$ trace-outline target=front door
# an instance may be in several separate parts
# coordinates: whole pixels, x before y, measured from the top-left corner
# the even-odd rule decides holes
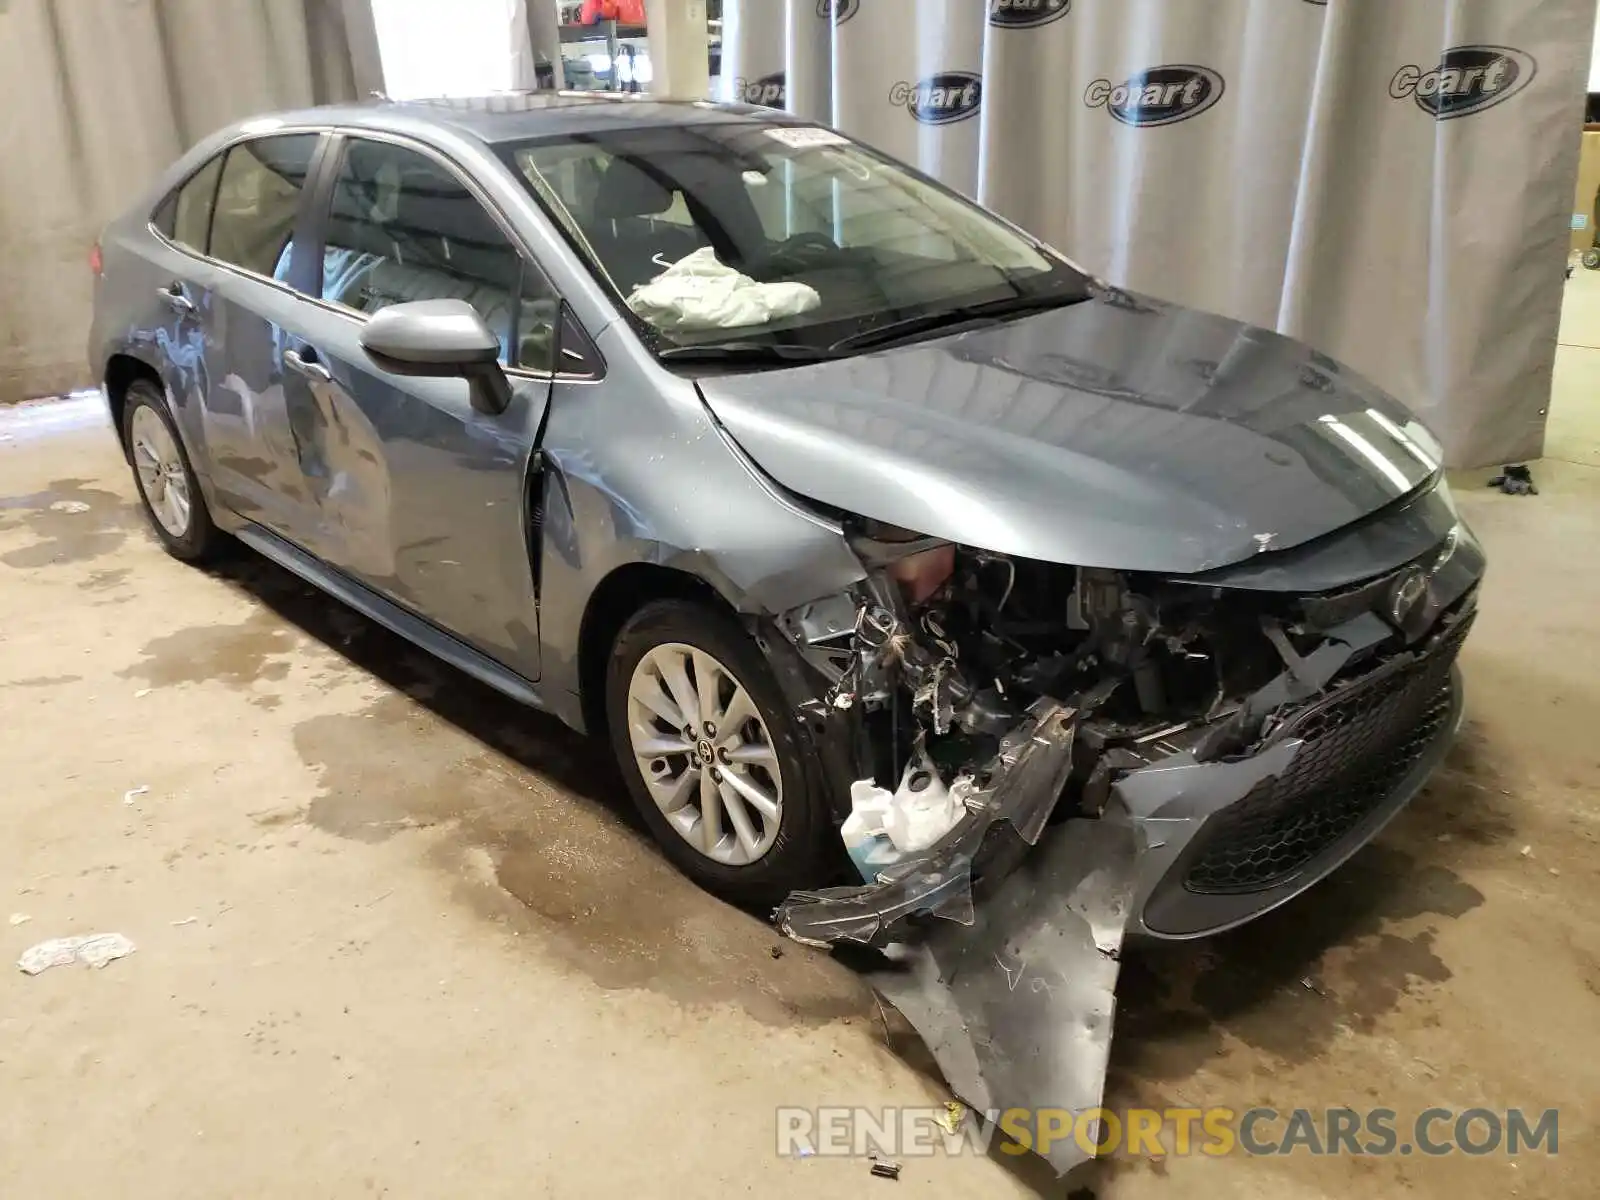
[[[553,317],[560,307],[543,276],[519,253],[499,223],[446,164],[421,150],[397,143],[349,139],[334,181],[321,254],[320,306],[292,334],[284,357],[305,385],[302,401],[290,401],[300,466],[320,510],[316,551],[331,563],[531,680],[539,676],[536,600],[525,495],[531,458],[549,399]],[[358,344],[365,318],[392,303],[437,298],[465,299],[500,336],[514,392],[506,412],[490,416],[473,409],[465,380],[393,376],[376,367]]]

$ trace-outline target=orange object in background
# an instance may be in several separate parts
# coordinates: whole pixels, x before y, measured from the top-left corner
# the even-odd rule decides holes
[[[646,21],[644,0],[584,0],[580,18],[582,24],[588,25],[608,20],[612,20],[627,24],[644,25]]]

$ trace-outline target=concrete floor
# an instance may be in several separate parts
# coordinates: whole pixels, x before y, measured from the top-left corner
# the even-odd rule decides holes
[[[67,402],[0,413],[0,742],[6,834],[0,841],[0,912],[32,918],[0,929],[2,957],[51,935],[120,930],[140,948],[105,970],[0,971],[0,1195],[833,1196],[1059,1195],[1068,1190],[1029,1164],[969,1157],[908,1161],[899,1185],[869,1177],[865,1162],[775,1157],[776,1106],[926,1104],[944,1099],[918,1048],[888,1039],[872,998],[845,969],[774,934],[695,890],[666,866],[627,815],[620,784],[597,748],[452,673],[260,560],[205,574],[166,558],[141,525],[131,480],[93,404]],[[1325,885],[1257,925],[1213,943],[1131,955],[1125,972],[1109,1104],[1560,1108],[1559,1157],[1110,1159],[1070,1182],[1079,1197],[1442,1195],[1456,1200],[1590,1195],[1599,1164],[1590,1128],[1600,1085],[1600,802],[1600,604],[1600,273],[1573,279],[1540,497],[1504,498],[1464,474],[1456,494],[1493,556],[1481,620],[1465,654],[1470,724],[1443,774],[1392,830]]]

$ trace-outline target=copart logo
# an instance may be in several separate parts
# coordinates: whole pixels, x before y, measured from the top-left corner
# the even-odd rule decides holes
[[[786,108],[786,77],[784,72],[777,72],[757,79],[736,79],[734,92],[736,100],[745,104],[779,108]]]
[[[980,75],[963,71],[947,71],[934,74],[914,84],[903,81],[894,83],[889,90],[889,102],[895,105],[904,105],[915,119],[923,124],[938,125],[950,124],[970,118],[978,112],[982,96],[982,81]]]
[[[1225,81],[1219,73],[1209,68],[1191,65],[1164,65],[1148,69],[1118,85],[1105,78],[1093,81],[1085,90],[1084,101],[1088,107],[1105,107],[1113,118],[1126,125],[1144,127],[1168,125],[1197,116],[1217,103],[1225,89]]]
[[[1470,115],[1498,104],[1524,88],[1536,74],[1536,63],[1532,56],[1520,50],[1495,45],[1466,45],[1445,50],[1435,69],[1424,71],[1419,65],[1407,65],[1400,68],[1391,80],[1390,93],[1395,100],[1412,97],[1421,109],[1440,120]]]
[[[816,0],[816,12],[818,17],[825,20],[831,19],[835,24],[841,24],[847,21],[859,11],[860,0]]]
[[[1071,0],[990,0],[989,25],[1002,28],[1032,28],[1044,25],[1066,15],[1071,9]]]

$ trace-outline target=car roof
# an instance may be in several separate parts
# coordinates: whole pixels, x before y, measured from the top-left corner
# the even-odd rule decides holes
[[[441,126],[467,133],[487,143],[510,142],[545,136],[577,135],[616,130],[745,121],[752,124],[795,123],[795,118],[779,110],[749,105],[661,99],[642,94],[588,92],[514,91],[481,96],[394,101],[378,97],[362,102],[267,114],[240,123],[236,128],[260,127],[265,121],[280,120],[286,124],[322,124],[396,132],[415,132],[418,126]]]

